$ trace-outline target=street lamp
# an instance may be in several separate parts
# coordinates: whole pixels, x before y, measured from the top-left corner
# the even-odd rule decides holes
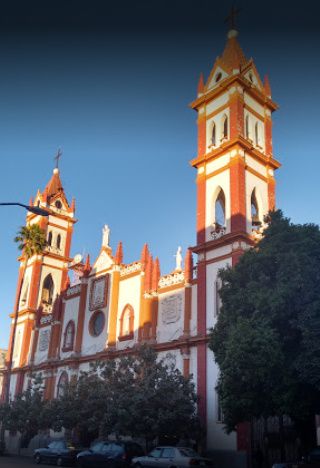
[[[34,214],[42,216],[49,216],[49,212],[39,207],[35,206],[29,206],[21,203],[15,202],[3,202],[5,203],[0,203],[0,206],[12,206],[12,205],[16,206],[20,206],[24,208],[28,211]]]

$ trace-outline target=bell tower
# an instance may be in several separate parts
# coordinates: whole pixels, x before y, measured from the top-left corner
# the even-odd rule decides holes
[[[217,277],[219,269],[236,263],[241,255],[260,238],[264,225],[264,216],[275,207],[275,186],[274,171],[281,166],[273,157],[272,142],[272,112],[277,109],[277,104],[271,99],[271,88],[267,77],[262,81],[252,59],[247,59],[238,41],[238,31],[234,27],[229,30],[225,47],[221,56],[217,58],[207,80],[201,74],[198,86],[197,97],[190,105],[197,112],[198,142],[197,156],[190,163],[197,171],[197,242],[192,251],[198,255],[197,278],[197,327],[199,336],[205,337],[210,328],[214,326],[219,310],[218,282]],[[222,429],[215,423],[220,419],[217,398],[214,406],[207,396],[214,394],[219,371],[214,364],[214,357],[204,342],[198,349],[198,374],[199,412],[208,429],[207,438],[218,440]]]
[[[24,375],[23,368],[34,360],[36,328],[38,322],[50,322],[54,301],[60,293],[67,279],[70,250],[74,223],[76,222],[75,215],[75,200],[70,205],[67,199],[61,182],[59,170],[57,166],[43,192],[38,191],[34,200],[30,200],[30,205],[41,207],[49,213],[48,217],[42,217],[29,212],[26,219],[26,225],[38,224],[44,230],[46,235],[47,245],[42,253],[27,259],[23,253],[19,259],[20,265],[15,306],[14,311],[11,315],[12,319],[10,343],[7,356],[10,357],[11,347],[14,342],[12,361],[12,372],[10,386],[10,394],[13,395],[21,392],[23,388]],[[14,317],[18,310],[18,319],[16,325]]]

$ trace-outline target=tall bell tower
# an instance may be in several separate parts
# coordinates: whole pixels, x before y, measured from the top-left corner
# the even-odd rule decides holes
[[[207,81],[201,74],[198,86],[197,98],[191,103],[191,107],[197,111],[198,141],[198,152],[196,158],[190,162],[197,171],[197,243],[193,250],[198,256],[197,281],[197,321],[199,336],[206,336],[210,328],[214,326],[219,310],[219,302],[217,273],[219,269],[236,263],[243,252],[252,246],[261,235],[264,225],[264,216],[275,207],[275,186],[274,171],[281,166],[273,157],[272,142],[272,112],[278,108],[272,99],[270,85],[267,77],[262,81],[252,59],[247,59],[238,42],[238,31],[232,27],[228,32],[226,45],[221,56],[217,58]],[[217,396],[213,398],[219,371],[215,364],[213,355],[204,342],[198,349],[198,376],[197,389],[200,396],[199,409],[202,420],[206,422],[208,439],[220,440],[222,425],[216,424],[219,420],[219,404]]]
[[[38,191],[34,200],[30,200],[30,205],[38,206],[49,212],[48,217],[42,217],[29,212],[26,219],[26,225],[39,224],[46,234],[47,246],[43,252],[28,259],[22,254],[19,259],[20,263],[19,273],[14,311],[11,315],[12,320],[10,341],[7,360],[10,354],[13,341],[14,345],[12,359],[12,373],[10,385],[10,392],[11,396],[22,391],[24,383],[24,367],[32,363],[34,351],[33,341],[35,341],[36,327],[39,320],[45,321],[50,319],[55,299],[62,289],[67,279],[70,250],[73,228],[75,221],[75,202],[69,203],[66,197],[61,181],[58,167],[57,166],[43,192]],[[18,319],[15,327],[15,314],[18,310]]]

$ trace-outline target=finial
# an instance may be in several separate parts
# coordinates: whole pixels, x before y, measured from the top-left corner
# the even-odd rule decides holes
[[[55,164],[54,173],[58,173],[59,171],[59,159],[61,158],[62,154],[62,152],[60,148],[59,148],[55,157],[54,156]]]
[[[197,91],[198,95],[203,93],[204,89],[204,77],[202,71],[199,78],[199,79]]]
[[[123,249],[122,242],[120,241],[117,248],[115,258],[115,262],[118,266],[119,265],[122,263],[123,259]]]
[[[141,261],[140,259],[142,266],[143,270],[144,270],[148,259],[149,253],[148,245],[149,244],[145,243],[142,250],[141,255]]]
[[[182,249],[180,245],[177,250],[177,252],[175,256],[176,258],[176,271],[181,271],[182,269],[182,260],[183,262],[182,255]]]
[[[70,280],[69,275],[67,275],[63,288],[65,290],[67,290],[69,288],[71,283],[70,284]]]
[[[76,208],[76,204],[74,196],[72,199],[71,206],[70,208],[72,212],[75,212]]]
[[[158,285],[161,273],[160,272],[160,263],[158,257],[156,257],[153,267],[152,276],[152,290],[155,291],[158,289]]]
[[[90,273],[91,270],[90,259],[89,253],[86,258],[86,260],[84,268],[84,274],[87,275]]]
[[[145,292],[149,292],[151,290],[152,284],[152,277],[153,263],[153,259],[151,255],[150,255],[147,260],[147,262],[145,272]]]
[[[268,76],[269,75],[265,75],[264,82],[264,88],[266,93],[268,97],[271,97],[271,88]]]
[[[187,251],[185,258],[185,281],[190,284],[193,277],[193,261],[192,252],[190,248],[188,248]]]
[[[238,34],[236,27],[236,18],[239,13],[241,10],[242,9],[238,9],[233,5],[232,5],[230,13],[225,20],[225,23],[229,23],[229,27],[228,38],[231,39],[232,37],[236,37]]]

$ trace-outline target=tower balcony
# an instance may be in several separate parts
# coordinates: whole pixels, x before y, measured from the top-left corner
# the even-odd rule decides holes
[[[62,249],[55,246],[49,245],[47,245],[45,249],[46,252],[53,253],[58,255],[62,255]]]
[[[226,234],[226,226],[222,225],[221,225],[218,223],[213,223],[211,226],[210,235],[211,239],[215,240],[218,239]]]

